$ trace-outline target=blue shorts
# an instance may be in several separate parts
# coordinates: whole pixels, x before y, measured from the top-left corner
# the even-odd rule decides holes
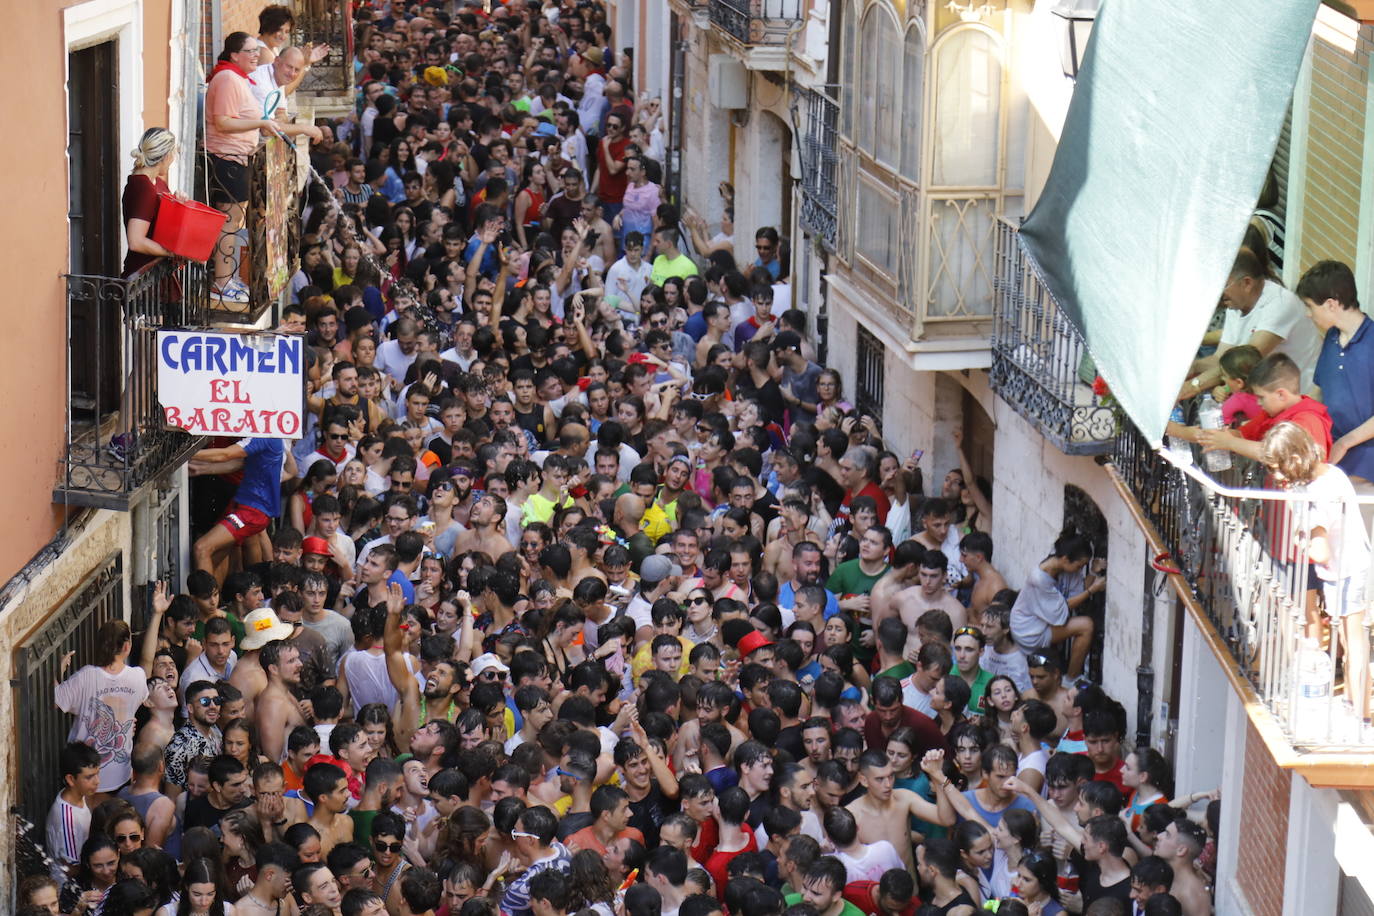
[[[1326,613],[1334,619],[1341,618],[1362,612],[1366,609],[1365,594],[1365,575],[1361,574],[1333,581],[1323,581],[1321,585],[1325,602]]]

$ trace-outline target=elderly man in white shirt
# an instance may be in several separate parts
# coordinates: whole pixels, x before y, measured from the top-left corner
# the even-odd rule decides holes
[[[326,44],[308,50],[288,46],[273,62],[260,65],[251,75],[250,89],[258,101],[265,104],[273,90],[280,90],[276,105],[272,111],[263,113],[268,118],[283,108],[289,113],[294,113],[290,104],[290,99],[312,65],[325,57],[330,50]]]

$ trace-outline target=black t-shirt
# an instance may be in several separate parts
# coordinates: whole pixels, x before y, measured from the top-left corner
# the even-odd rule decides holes
[[[748,811],[747,820],[751,828],[756,829],[760,826],[768,812],[772,810],[773,805],[768,793],[765,792],[751,802]]]
[[[573,200],[560,193],[546,204],[544,212],[545,218],[551,221],[551,231],[556,242],[561,239],[562,230],[571,225],[575,219],[581,215],[582,209],[582,200]]]
[[[630,801],[631,815],[628,825],[641,831],[645,838],[646,849],[652,849],[658,845],[660,827],[664,819],[677,810],[677,804],[662,793],[657,783],[653,782],[649,793],[638,802]]]
[[[1129,872],[1126,877],[1112,885],[1104,886],[1100,883],[1100,869],[1097,863],[1084,860],[1079,856],[1075,856],[1075,863],[1080,869],[1080,889],[1085,909],[1096,900],[1105,897],[1118,899],[1129,906],[1131,902],[1131,882]]]
[[[778,735],[776,746],[790,754],[794,760],[803,760],[806,756],[805,750],[802,738],[803,728],[801,724],[783,728]]]
[[[221,809],[211,805],[208,794],[194,798],[190,798],[186,803],[182,827],[183,831],[198,827],[205,827],[216,831],[220,820],[229,810],[248,807],[251,803],[248,799],[227,809]]]
[[[594,820],[593,816],[588,812],[571,813],[563,817],[559,822],[557,829],[557,839],[561,842],[565,842],[571,835],[592,824]]]

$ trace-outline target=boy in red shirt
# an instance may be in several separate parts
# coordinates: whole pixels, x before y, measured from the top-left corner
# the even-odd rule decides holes
[[[1329,455],[1332,442],[1331,430],[1332,421],[1324,405],[1299,393],[1300,369],[1289,356],[1275,352],[1257,363],[1247,379],[1247,386],[1258,400],[1265,416],[1246,422],[1237,433],[1228,429],[1206,429],[1196,431],[1197,441],[1207,450],[1226,449],[1256,461],[1261,457],[1261,440],[1270,428],[1282,422],[1292,422],[1306,430],[1322,447],[1324,455]]]

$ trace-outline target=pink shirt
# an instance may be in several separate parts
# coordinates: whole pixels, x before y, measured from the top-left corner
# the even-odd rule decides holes
[[[259,130],[228,133],[222,132],[215,127],[216,118],[220,116],[247,119],[259,119],[263,117],[261,105],[253,95],[248,80],[228,70],[222,70],[209,81],[205,102],[206,120],[205,146],[207,151],[219,157],[245,162],[259,144]]]
[[[627,185],[623,199],[623,210],[636,215],[642,219],[647,218],[651,219],[660,201],[660,186],[652,182],[645,182],[641,187],[635,187],[632,183]]]

